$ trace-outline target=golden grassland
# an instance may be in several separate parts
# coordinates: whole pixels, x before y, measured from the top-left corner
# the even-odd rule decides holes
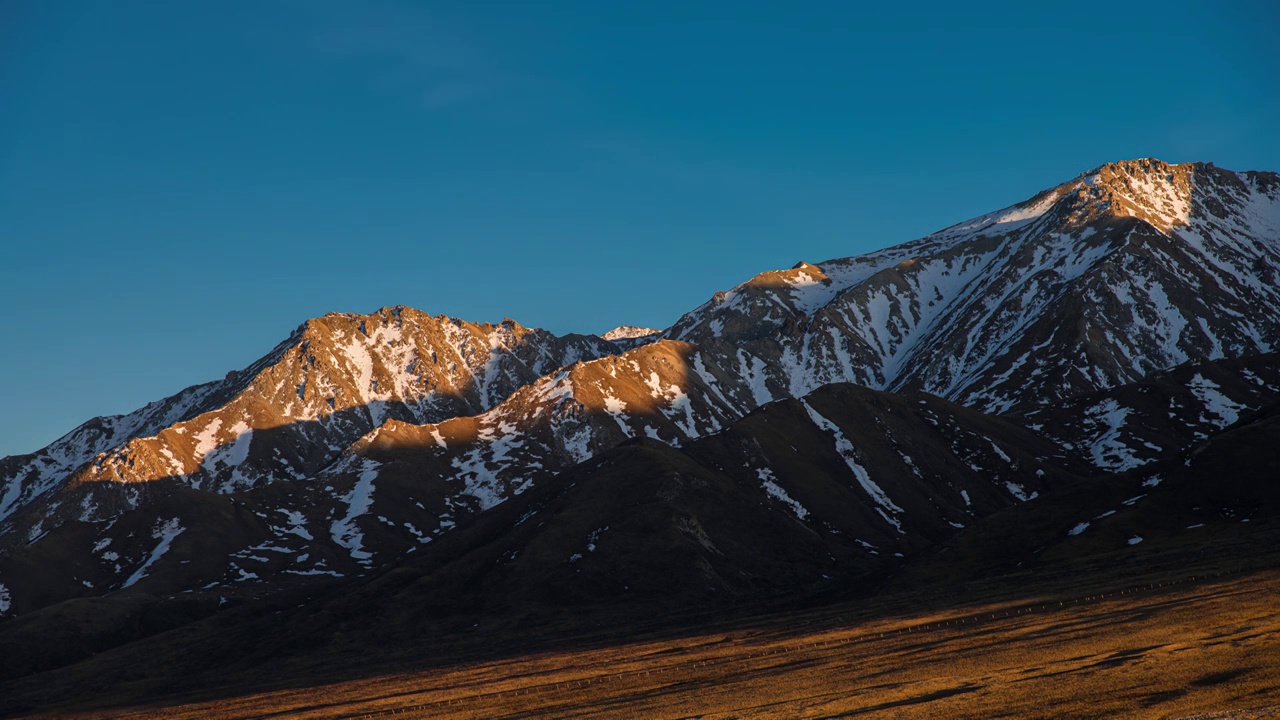
[[[1088,717],[1179,717],[1201,712],[1280,706],[1280,571],[1269,570],[1228,577],[1165,582],[1080,595],[995,600],[940,611],[887,614],[844,604],[673,639],[645,640],[587,649],[562,650],[407,673],[393,673],[293,690],[244,695],[200,703],[119,710],[111,715],[136,718],[361,717],[487,718],[648,717],[754,718],[897,717],[981,718]]]

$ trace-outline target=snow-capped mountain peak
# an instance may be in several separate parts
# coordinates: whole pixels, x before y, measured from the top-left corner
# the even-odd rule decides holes
[[[604,339],[612,341],[636,339],[653,335],[661,332],[660,330],[644,327],[628,325],[620,325],[600,336]]]

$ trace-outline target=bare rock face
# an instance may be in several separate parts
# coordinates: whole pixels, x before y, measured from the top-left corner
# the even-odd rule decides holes
[[[1103,166],[1019,204],[879,252],[763,273],[697,307],[662,332],[624,325],[602,336],[556,336],[515,322],[476,324],[399,307],[366,315],[332,314],[309,321],[254,365],[123,416],[93,419],[34,455],[0,461],[0,619],[70,599],[134,593],[207,595],[224,602],[367,571],[422,549],[488,511],[623,443],[661,443],[679,456],[670,462],[702,464],[724,487],[749,482],[773,513],[823,515],[822,507],[804,505],[806,466],[763,442],[764,427],[747,415],[767,404],[776,422],[797,424],[801,444],[823,443],[832,480],[859,498],[857,531],[880,552],[916,549],[976,516],[1034,496],[1045,476],[1128,470],[1231,423],[1231,411],[1262,407],[1280,388],[1271,355],[1280,336],[1280,177],[1270,173],[1237,173],[1203,165],[1140,160]],[[868,391],[818,391],[831,383],[851,383],[945,405],[961,438],[945,448],[913,404],[914,423],[896,424],[894,400],[870,420],[847,408],[882,402]],[[1186,411],[1168,424],[1156,421],[1170,401]],[[636,456],[664,464],[652,447]]]

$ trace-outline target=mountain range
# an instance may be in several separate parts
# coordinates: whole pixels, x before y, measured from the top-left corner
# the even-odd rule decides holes
[[[1280,175],[1144,159],[1104,165],[1012,206],[881,251],[764,272],[694,308],[665,330],[623,326],[599,335],[557,335],[516,323],[478,324],[401,307],[312,318],[251,366],[123,415],[92,419],[37,453],[0,459],[0,676],[25,679],[243,608],[296,599],[305,607],[333,607],[334,588],[363,597],[394,628],[416,628],[414,615],[515,617],[555,608],[598,606],[672,612],[756,598],[785,598],[885,578],[938,573],[938,552],[964,546],[974,574],[1050,557],[1119,551],[1182,526],[1268,513],[1276,501],[1264,478],[1276,467],[1275,435],[1280,392]],[[1030,520],[1010,531],[1010,512]]]

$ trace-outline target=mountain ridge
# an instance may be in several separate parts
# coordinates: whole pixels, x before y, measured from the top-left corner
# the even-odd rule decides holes
[[[622,325],[612,339],[528,329],[513,320],[478,324],[395,306],[364,315],[337,312],[307,321],[262,359],[220,381],[196,386],[128,415],[86,423],[39,453],[0,459],[0,571],[7,556],[45,557],[29,547],[49,546],[48,561],[92,558],[94,570],[40,583],[39,602],[0,573],[23,611],[71,592],[97,595],[152,584],[191,531],[174,497],[186,498],[230,523],[200,530],[224,538],[226,553],[171,588],[247,595],[284,577],[293,582],[359,573],[430,543],[474,517],[616,445],[644,437],[678,448],[723,433],[761,406],[794,401],[836,382],[905,394],[922,393],[1043,427],[1035,408],[1122,387],[1174,366],[1266,354],[1280,327],[1280,175],[1230,172],[1206,165],[1137,160],[1105,165],[1018,203],[911,242],[860,256],[767,271],[713,297],[658,333]],[[1083,461],[1100,474],[1120,469],[1106,454],[1073,453],[1067,444],[1096,445],[1111,426],[1054,420],[1061,465]],[[1270,378],[1253,396],[1234,384],[1230,401],[1243,407],[1273,392]],[[140,518],[127,536],[110,529],[124,515]],[[1211,402],[1183,383],[1189,409]]]

